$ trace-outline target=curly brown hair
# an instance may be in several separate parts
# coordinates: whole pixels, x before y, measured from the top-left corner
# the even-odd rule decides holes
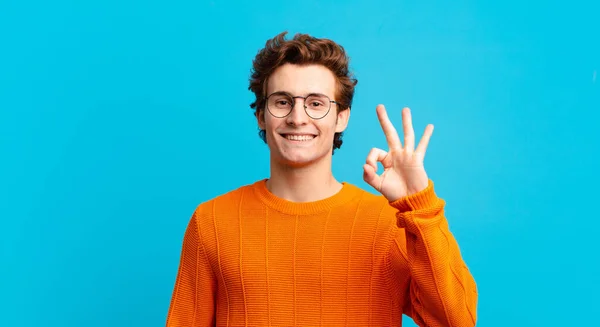
[[[337,80],[335,100],[341,104],[337,105],[337,112],[350,109],[354,95],[354,89],[358,81],[349,70],[349,63],[350,59],[342,46],[329,39],[316,38],[306,34],[297,34],[290,40],[284,40],[287,32],[283,32],[267,41],[265,47],[259,51],[253,61],[253,68],[251,72],[249,89],[255,94],[256,100],[249,106],[255,110],[254,114],[257,118],[259,114],[264,115],[266,96],[266,83],[271,74],[279,67],[287,63],[299,65],[319,64],[324,66],[333,72]],[[342,146],[342,133],[334,133],[333,152]],[[266,143],[265,131],[261,129],[259,133],[260,138]]]

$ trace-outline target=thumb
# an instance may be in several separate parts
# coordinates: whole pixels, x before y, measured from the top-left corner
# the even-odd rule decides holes
[[[380,182],[381,178],[376,172],[372,166],[368,164],[366,164],[362,166],[364,171],[363,174],[363,178],[365,182],[366,182],[377,190],[379,190]]]

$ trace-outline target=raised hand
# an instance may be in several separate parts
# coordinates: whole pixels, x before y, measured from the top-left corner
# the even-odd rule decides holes
[[[425,171],[423,162],[428,144],[433,131],[433,125],[428,124],[416,150],[414,147],[415,139],[410,109],[405,107],[402,111],[402,116],[404,135],[404,147],[402,145],[397,132],[390,120],[383,105],[378,105],[376,109],[379,120],[387,140],[389,148],[387,152],[381,149],[373,148],[367,156],[366,163],[363,167],[364,171],[363,177],[366,182],[382,194],[390,201],[394,201],[403,197],[419,192],[428,186],[428,177]],[[381,176],[377,174],[378,162],[382,163],[384,170]]]

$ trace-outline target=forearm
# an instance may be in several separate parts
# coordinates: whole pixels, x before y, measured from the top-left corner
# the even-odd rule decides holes
[[[454,237],[449,230],[447,221],[444,215],[444,201],[436,197],[431,182],[425,190],[407,198],[392,203],[398,210],[397,218],[399,227],[405,228],[407,257],[411,274],[411,300],[414,319],[422,326],[474,326],[476,321],[477,293],[476,284],[461,255],[459,247]]]

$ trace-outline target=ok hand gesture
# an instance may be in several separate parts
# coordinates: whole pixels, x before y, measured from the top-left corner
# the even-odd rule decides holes
[[[366,182],[386,197],[390,202],[418,192],[428,187],[428,177],[425,171],[423,162],[428,144],[433,131],[433,125],[428,124],[416,150],[414,147],[415,139],[410,109],[405,107],[402,111],[402,116],[404,136],[404,146],[402,145],[397,132],[390,120],[383,105],[378,105],[376,109],[379,120],[387,140],[389,148],[387,152],[381,149],[373,148],[367,156],[366,163],[363,167],[364,171],[363,177]],[[385,169],[381,175],[377,174],[379,161]]]

